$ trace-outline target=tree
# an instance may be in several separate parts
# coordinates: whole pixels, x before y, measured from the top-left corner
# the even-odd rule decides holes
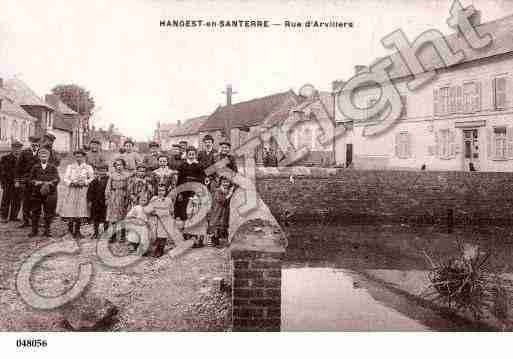
[[[89,91],[78,85],[72,84],[65,85],[57,85],[51,90],[53,94],[57,95],[66,105],[79,114],[88,118],[90,117],[95,107],[95,102]]]

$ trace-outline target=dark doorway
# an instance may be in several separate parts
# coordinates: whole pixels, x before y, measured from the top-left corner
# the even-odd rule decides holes
[[[346,167],[348,167],[352,165],[353,157],[353,144],[346,144]]]

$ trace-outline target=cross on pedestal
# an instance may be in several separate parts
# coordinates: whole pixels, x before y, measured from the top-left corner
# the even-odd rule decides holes
[[[221,93],[226,94],[226,105],[228,106],[232,105],[232,96],[233,94],[237,94],[239,92],[234,92],[231,84],[227,84],[226,88],[227,89]],[[227,139],[231,142],[231,131],[230,124],[227,117],[226,119],[225,117],[225,131]]]

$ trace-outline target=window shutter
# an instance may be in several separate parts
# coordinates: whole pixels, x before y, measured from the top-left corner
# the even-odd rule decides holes
[[[414,157],[413,144],[413,138],[411,134],[412,133],[407,133],[407,157],[410,158]]]
[[[434,116],[438,116],[440,111],[439,98],[439,92],[441,92],[437,89],[434,89],[433,92],[433,96],[434,112]]]
[[[472,112],[476,112],[480,111],[481,107],[481,83],[479,82],[475,82],[474,85],[474,91],[472,97],[471,110]]]
[[[440,138],[439,131],[436,131],[435,134],[435,146],[434,150],[435,156],[439,158],[440,156]]]
[[[463,112],[463,103],[462,88],[461,86],[457,86],[456,95],[456,112],[459,113]]]
[[[399,158],[400,158],[400,133],[396,133],[395,136],[395,156]]]
[[[490,160],[491,159],[493,158],[494,144],[492,134],[492,129],[488,128],[486,130],[487,149],[487,156]]]
[[[498,78],[494,79],[494,93],[495,109],[502,109],[506,108],[506,78],[504,77],[500,77],[502,78]]]
[[[506,130],[507,130],[507,155],[508,159],[513,159],[513,127],[509,126],[508,126]]]
[[[456,91],[457,93],[456,87],[452,86],[454,87],[450,87],[449,92],[449,104],[448,113],[451,114],[455,112],[456,102]]]
[[[449,150],[450,152],[449,156],[450,158],[454,158],[456,155],[456,134],[454,130],[449,130]]]

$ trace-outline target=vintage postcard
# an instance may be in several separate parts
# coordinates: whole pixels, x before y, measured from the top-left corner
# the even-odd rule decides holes
[[[14,347],[43,349],[48,343],[42,332],[413,332],[512,331],[513,323],[513,2],[500,0],[441,0],[209,1],[134,0],[122,1],[6,1],[0,15],[0,177],[1,181],[0,240],[0,332],[32,332],[31,336],[17,335]]]

